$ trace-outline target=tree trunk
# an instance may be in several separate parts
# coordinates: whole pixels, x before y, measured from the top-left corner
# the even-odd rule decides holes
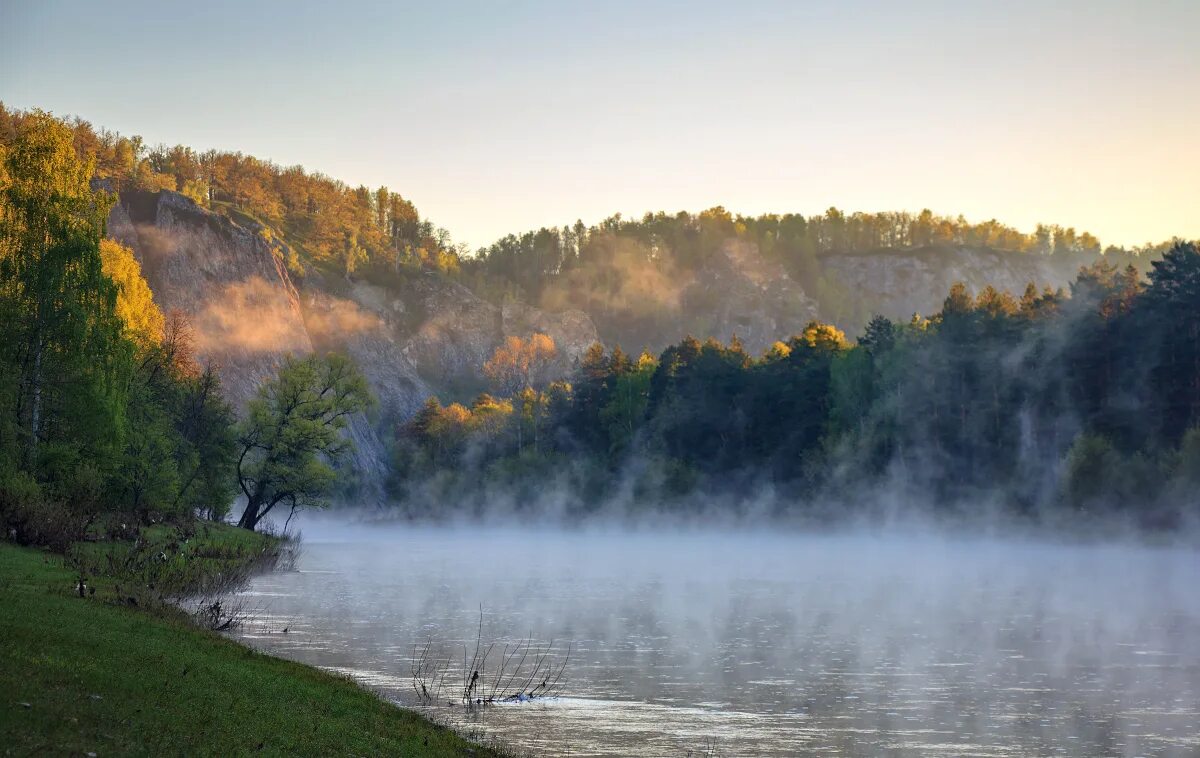
[[[40,343],[40,334],[35,348],[34,363],[31,381],[31,388],[32,394],[31,409],[29,453],[29,462],[32,466],[36,461],[41,422],[42,388],[42,361],[43,353]]]
[[[260,513],[261,507],[261,501],[256,499],[248,501],[245,509],[238,522],[239,527],[253,531],[256,529],[257,524],[263,515]]]

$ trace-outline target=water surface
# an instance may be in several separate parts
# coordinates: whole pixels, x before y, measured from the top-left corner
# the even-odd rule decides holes
[[[460,706],[425,709],[435,716],[529,752],[580,755],[883,755],[1009,756],[1028,755],[1200,755],[1200,561],[1191,549],[906,536],[810,536],[762,531],[607,533],[488,528],[325,527],[309,523],[298,570],[257,577],[242,598],[252,618],[239,635],[260,649],[351,675],[401,704],[416,705],[409,674],[413,648],[432,637],[442,649],[473,648],[482,605],[484,642],[511,643],[528,636],[572,650],[562,698],[467,711]]]

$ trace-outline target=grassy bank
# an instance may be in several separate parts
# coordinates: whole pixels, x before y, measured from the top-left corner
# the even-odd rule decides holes
[[[0,748],[7,754],[143,755],[218,754],[490,755],[491,751],[471,744],[416,714],[387,704],[350,681],[308,667],[263,655],[197,627],[179,611],[146,602],[141,582],[155,582],[155,573],[86,577],[84,597],[79,596],[80,563],[50,553],[0,542]],[[169,576],[195,570],[182,568],[190,562],[220,560],[231,551],[251,554],[264,548],[261,536],[225,531],[191,539],[174,554],[152,553]],[[89,545],[81,548],[93,561],[91,571],[129,556],[127,546]],[[172,534],[159,534],[165,546],[179,543]],[[131,568],[145,571],[139,558]]]

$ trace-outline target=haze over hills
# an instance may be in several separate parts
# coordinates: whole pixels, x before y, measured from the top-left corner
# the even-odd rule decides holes
[[[598,336],[588,316],[575,310],[552,315],[514,302],[499,308],[478,298],[464,286],[437,272],[418,273],[387,287],[313,270],[295,280],[283,263],[292,253],[286,243],[265,233],[266,228],[251,223],[244,227],[174,192],[126,190],[108,218],[108,235],[134,250],[160,307],[189,315],[199,355],[220,367],[226,392],[237,407],[244,407],[263,380],[271,376],[284,355],[333,350],[345,352],[359,364],[381,404],[377,418],[357,417],[349,429],[356,442],[353,469],[376,485],[384,477],[386,444],[392,426],[411,417],[430,394],[479,391],[482,387],[482,366],[505,337],[547,333],[559,347],[558,371],[565,374]]]
[[[844,213],[832,208],[822,216],[736,216],[719,207],[698,213],[650,214],[634,221],[615,216],[589,228],[582,223],[510,236],[472,255],[419,215],[417,209],[392,190],[354,188],[298,167],[280,168],[237,153],[197,154],[185,147],[147,149],[139,140],[101,131],[78,119],[72,122],[77,150],[97,156],[96,181],[120,196],[108,219],[108,235],[132,248],[160,308],[188,315],[199,356],[219,367],[227,395],[240,409],[288,353],[343,351],[358,363],[381,405],[369,418],[359,413],[351,424],[353,477],[343,477],[342,490],[377,499],[392,467],[392,440],[430,397],[465,403],[496,385],[484,367],[507,341],[545,334],[553,341],[554,355],[538,369],[540,386],[573,376],[593,343],[654,355],[688,335],[713,340],[757,355],[800,334],[814,321],[830,321],[854,337],[875,314],[902,322],[938,312],[955,283],[971,298],[987,290],[1028,298],[1063,291],[1081,267],[1100,261],[1145,272],[1166,246],[1107,250],[1090,234],[1046,224],[1027,234],[994,221],[974,223],[929,213]],[[13,135],[24,117],[20,112],[0,111],[0,136]]]
[[[0,744],[14,753],[284,755],[1193,755],[1200,711],[1200,276],[1199,3],[689,2],[314,3],[0,2],[0,684]]]

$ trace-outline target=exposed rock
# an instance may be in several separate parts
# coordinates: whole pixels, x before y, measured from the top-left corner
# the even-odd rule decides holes
[[[198,357],[219,366],[226,395],[241,410],[264,379],[273,376],[284,355],[336,350],[348,353],[359,365],[379,401],[378,413],[354,418],[347,432],[357,448],[348,464],[358,478],[364,498],[378,497],[386,470],[386,442],[394,425],[411,417],[431,394],[456,395],[482,388],[481,367],[506,336],[543,332],[553,337],[560,352],[558,372],[564,374],[598,337],[590,318],[578,310],[553,315],[525,306],[498,307],[483,301],[462,285],[430,272],[395,290],[308,273],[298,290],[285,265],[290,250],[267,229],[252,223],[238,224],[174,192],[124,192],[108,218],[108,235],[132,247],[161,308],[186,313],[194,324]]]
[[[559,353],[557,373],[565,375],[577,366],[589,347],[600,339],[592,319],[582,310],[568,310],[556,313],[550,313],[519,303],[506,303],[501,310],[501,331],[504,336],[517,336],[525,338],[534,333],[546,334],[553,339]]]
[[[241,408],[265,378],[273,375],[283,354],[306,354],[314,349],[304,325],[298,294],[273,244],[258,234],[197,206],[192,200],[172,192],[125,192],[110,215],[107,234],[133,248],[158,304],[165,311],[179,310],[189,316],[195,330],[198,355],[219,367],[227,396]]]
[[[412,299],[408,307],[419,311],[424,316],[405,348],[405,353],[430,384],[462,391],[482,387],[481,368],[501,342],[508,336],[526,338],[535,333],[545,333],[554,340],[560,355],[550,374],[567,375],[590,346],[600,338],[590,317],[582,311],[574,310],[552,313],[521,304],[509,304],[499,307],[480,299],[464,286],[430,274],[422,277],[408,288]]]
[[[449,282],[433,273],[428,273],[414,280],[407,289],[408,309],[416,312],[420,323],[406,343],[404,352],[422,376],[437,385],[454,388],[477,385],[480,369],[503,337],[500,310],[493,305],[478,298],[467,288],[455,282]]]
[[[694,336],[702,338],[713,337],[726,344],[736,335],[751,354],[762,352],[775,341],[801,332],[806,324],[817,317],[817,304],[787,275],[782,266],[765,260],[753,244],[731,241],[698,273],[694,282],[685,289],[683,295],[683,310],[694,325]]]
[[[949,290],[954,283],[961,282],[974,294],[989,285],[1019,297],[1031,281],[1039,288],[1066,286],[1073,278],[1074,272],[1066,262],[1047,256],[977,248],[947,246],[857,253],[831,253],[822,257],[822,268],[833,275],[870,312],[896,319],[908,319],[915,313],[927,315],[940,311]]]

